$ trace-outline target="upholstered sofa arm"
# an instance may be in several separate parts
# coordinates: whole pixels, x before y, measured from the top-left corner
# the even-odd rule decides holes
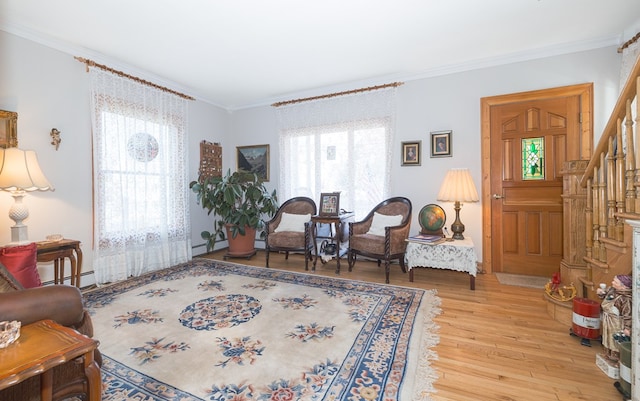
[[[24,325],[46,319],[51,319],[64,326],[79,327],[85,319],[81,293],[78,288],[66,285],[53,285],[3,293],[0,294],[0,320],[18,320]]]

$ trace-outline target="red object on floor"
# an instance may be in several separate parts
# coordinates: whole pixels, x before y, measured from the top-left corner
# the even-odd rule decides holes
[[[588,339],[596,339],[600,337],[600,303],[586,298],[573,298],[573,305],[572,332],[577,336]]]

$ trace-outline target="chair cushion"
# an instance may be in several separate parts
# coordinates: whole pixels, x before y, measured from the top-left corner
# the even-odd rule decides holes
[[[280,223],[274,231],[275,233],[287,231],[292,232],[305,232],[305,223],[310,221],[311,215],[309,214],[290,214],[283,211],[281,218]]]
[[[15,279],[4,265],[0,264],[0,293],[2,293],[24,289],[20,283]]]
[[[397,226],[402,222],[403,216],[401,215],[388,215],[380,214],[375,211],[370,228],[367,234],[382,236],[386,235],[385,234],[385,227]]]
[[[304,249],[305,243],[305,237],[304,233],[295,232],[289,231],[282,231],[284,232],[270,234],[268,238],[269,247],[274,248]]]
[[[31,243],[26,245],[7,246],[0,249],[0,261],[17,281],[25,288],[30,288],[43,286],[37,269],[37,247],[36,243]]]

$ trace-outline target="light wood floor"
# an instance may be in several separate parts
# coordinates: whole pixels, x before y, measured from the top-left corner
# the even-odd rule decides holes
[[[414,283],[409,282],[409,274],[403,274],[397,264],[392,266],[390,284],[427,289],[436,289],[442,300],[442,314],[435,319],[439,326],[440,343],[435,349],[439,358],[432,363],[439,377],[435,384],[434,400],[470,401],[487,400],[541,401],[546,400],[573,400],[614,401],[623,399],[613,385],[614,381],[601,372],[595,364],[595,357],[602,347],[595,341],[592,348],[580,345],[580,340],[569,335],[569,328],[553,320],[548,316],[542,290],[501,285],[493,274],[481,274],[477,276],[475,292],[469,289],[469,276],[463,273],[436,269],[417,269],[414,273]],[[379,283],[384,283],[384,268],[378,268],[376,263],[358,259],[353,271],[349,273],[346,260],[342,260],[340,277]],[[271,253],[269,267],[304,273],[304,260],[301,255],[290,255],[288,262],[282,254]],[[259,266],[265,266],[265,255],[262,250],[250,259],[229,259],[230,262]],[[324,264],[318,263],[315,274],[335,277],[335,260]],[[223,260],[224,250],[202,256],[214,259]]]

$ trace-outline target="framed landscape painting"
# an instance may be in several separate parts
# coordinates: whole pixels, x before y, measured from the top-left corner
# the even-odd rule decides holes
[[[255,173],[263,181],[269,181],[269,144],[264,145],[246,146],[237,146],[237,172]]]

